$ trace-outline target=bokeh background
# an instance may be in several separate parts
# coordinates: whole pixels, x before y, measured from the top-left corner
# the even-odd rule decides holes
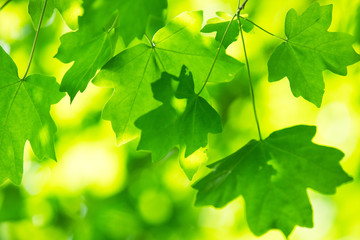
[[[8,182],[0,186],[0,240],[20,239],[54,240],[71,239],[137,239],[142,240],[181,239],[247,239],[275,240],[284,238],[279,231],[271,231],[258,238],[249,231],[244,214],[243,200],[239,198],[222,209],[215,209],[211,207],[193,207],[195,192],[190,185],[209,171],[203,165],[192,181],[188,180],[178,162],[178,154],[175,148],[163,161],[152,163],[149,153],[135,151],[138,139],[119,147],[115,146],[115,135],[112,131],[110,123],[101,119],[101,110],[113,91],[95,87],[90,83],[86,91],[78,95],[71,105],[68,96],[52,108],[51,113],[58,127],[56,146],[58,162],[51,160],[39,161],[33,154],[29,145],[25,146],[24,177],[21,187]],[[353,182],[340,187],[335,196],[324,196],[312,190],[308,191],[313,203],[315,228],[311,229],[297,227],[291,236],[290,240],[360,240],[360,125],[360,63],[348,67],[348,74],[345,78],[325,71],[326,88],[322,108],[318,108],[302,99],[293,97],[287,80],[269,84],[267,80],[267,62],[274,48],[280,44],[279,40],[255,28],[246,38],[260,120],[264,137],[276,130],[298,124],[318,125],[318,131],[314,142],[337,147],[346,154],[341,163],[344,169],[355,178]],[[208,155],[210,163],[233,152],[257,136],[256,127],[253,116],[245,69],[242,69],[234,81],[209,87],[214,106],[223,118],[224,133],[210,136]],[[20,76],[24,73],[35,33],[28,13],[26,0],[13,0],[0,13],[0,45],[9,53],[18,66]],[[30,73],[38,73],[55,76],[59,82],[71,64],[63,64],[54,57],[60,44],[59,37],[70,30],[64,23],[59,13],[55,12],[50,21],[42,28]],[[288,9],[294,8],[301,13],[314,1],[307,0],[283,0],[277,1],[249,0],[245,11],[254,22],[277,35],[284,36],[284,20]],[[319,4],[334,4],[333,20],[330,30],[350,33],[356,37],[355,49],[360,53],[360,0],[329,1],[321,0]],[[167,19],[172,18],[184,11],[193,10],[205,10],[205,20],[215,16],[215,11],[224,11],[233,14],[237,5],[237,0],[169,0]],[[244,62],[241,42],[235,42],[228,49],[227,53]],[[76,24],[77,15],[82,13],[81,7],[75,5],[69,14]],[[117,53],[125,48],[120,38],[117,48]],[[0,0],[0,5],[6,1]]]

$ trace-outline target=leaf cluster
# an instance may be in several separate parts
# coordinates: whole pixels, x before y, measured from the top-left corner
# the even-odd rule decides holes
[[[111,122],[118,144],[124,144],[140,136],[138,150],[150,151],[153,161],[165,159],[171,149],[178,147],[182,150],[181,159],[189,157],[197,151],[208,146],[208,135],[222,133],[222,118],[211,105],[211,97],[207,91],[207,84],[232,81],[244,64],[226,53],[226,48],[241,41],[246,53],[243,31],[250,32],[255,26],[276,37],[239,13],[242,9],[232,16],[223,12],[217,12],[218,17],[210,19],[203,28],[203,11],[185,12],[168,22],[164,21],[167,4],[167,0],[124,0],[120,1],[94,0],[84,0],[82,4],[83,12],[75,25],[68,13],[75,6],[79,6],[81,1],[57,0],[29,0],[29,12],[35,27],[40,29],[42,21],[48,22],[55,8],[61,13],[65,21],[73,30],[63,35],[60,40],[61,44],[55,57],[64,63],[73,63],[58,85],[55,78],[36,74],[20,78],[15,64],[7,53],[0,47],[0,98],[5,100],[0,101],[0,181],[10,180],[17,184],[21,183],[23,168],[23,154],[25,142],[29,141],[36,157],[56,159],[54,143],[56,127],[49,113],[50,106],[60,101],[67,92],[72,103],[78,93],[84,91],[91,80],[98,87],[113,88],[113,94],[104,107],[102,117]],[[299,125],[273,132],[268,138],[262,139],[259,126],[259,140],[252,140],[231,155],[210,165],[211,172],[195,183],[193,187],[198,190],[196,205],[210,205],[221,208],[241,195],[245,199],[247,220],[254,234],[261,235],[272,229],[280,229],[287,237],[296,226],[313,227],[311,204],[306,191],[311,188],[324,194],[333,194],[338,186],[351,180],[338,163],[344,156],[340,150],[311,142],[316,132],[316,126]],[[301,16],[292,8],[287,14],[285,21],[285,38],[277,37],[283,41],[273,52],[268,62],[268,80],[273,82],[288,78],[293,96],[303,98],[320,108],[322,102],[325,86],[322,73],[325,69],[340,75],[346,75],[348,66],[360,61],[360,56],[353,48],[354,38],[346,33],[328,32],[332,19],[332,5],[321,6],[315,2]],[[245,54],[251,91],[253,91],[248,60]],[[126,47],[119,52],[116,48],[120,41]],[[185,169],[190,180],[194,173]],[[202,33],[214,33],[214,38],[206,36]],[[253,97],[253,105],[256,116],[256,107]]]

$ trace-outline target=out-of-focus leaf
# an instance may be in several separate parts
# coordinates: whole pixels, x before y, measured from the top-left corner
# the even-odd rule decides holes
[[[0,205],[0,222],[7,221],[15,221],[22,220],[25,216],[25,204],[24,197],[21,192],[19,188],[13,185],[9,184],[4,187],[3,188],[1,192],[3,196],[2,197],[2,202]]]

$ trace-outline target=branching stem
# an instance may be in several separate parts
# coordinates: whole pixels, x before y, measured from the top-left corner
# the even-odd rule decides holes
[[[47,0],[45,0],[44,3],[42,11],[39,22],[38,26],[34,40],[30,56],[28,64],[26,70],[22,79],[23,80],[25,79],[29,71],[33,57],[38,37],[40,31],[41,25],[45,11],[47,3]]]
[[[220,53],[222,45],[223,45],[225,38],[228,32],[230,27],[236,16],[236,14],[234,14],[232,18],[227,26],[227,27],[222,38],[220,43],[215,57],[209,71],[204,83],[202,87],[198,93],[196,94],[198,95],[202,94],[201,93],[204,89],[209,79],[214,68],[216,62]]]
[[[13,0],[8,0],[0,7],[0,11],[4,9],[2,8],[5,8],[6,5],[12,1]]]
[[[110,33],[115,27],[118,19],[118,15],[117,15],[114,20],[111,27],[109,28],[107,32]]]
[[[256,27],[263,31],[264,32],[283,41],[286,41],[284,42],[288,41],[287,39],[283,38],[272,33],[263,28],[252,21],[246,18],[239,15],[240,18],[246,21],[247,21],[252,24]]]
[[[241,0],[238,1],[238,6],[237,11],[238,13],[245,8],[245,6],[248,1],[249,0],[245,0],[241,5],[240,7],[240,4]]]
[[[148,35],[145,33],[144,35],[148,41],[152,48],[156,47],[155,46],[155,45]]]
[[[264,140],[262,138],[260,127],[260,124],[258,119],[256,107],[254,90],[252,81],[251,76],[249,62],[248,60],[246,48],[242,26],[240,19],[240,11],[243,10],[239,8],[237,12],[237,19],[239,26],[240,33],[242,41],[243,48],[245,59],[247,69],[249,84],[251,98],[252,102],[253,110],[256,122],[258,132],[260,141]],[[246,0],[245,1],[242,6],[248,1]]]

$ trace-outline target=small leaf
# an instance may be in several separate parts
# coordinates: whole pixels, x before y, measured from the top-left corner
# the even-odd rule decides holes
[[[213,18],[208,20],[206,25],[202,28],[201,32],[206,33],[216,32],[216,36],[215,37],[216,41],[221,42],[222,39],[227,27],[229,23],[232,18],[232,16],[224,12],[217,12],[216,15],[220,17],[218,18]],[[239,35],[239,28],[237,20],[237,18],[235,18],[230,26],[227,34],[224,40],[223,46],[226,48],[232,43],[236,41]],[[240,20],[242,24],[243,30],[246,32],[250,32],[254,27],[254,25],[249,22],[245,20],[240,18]]]
[[[62,99],[65,94],[59,92],[59,86],[54,78],[40,75],[32,75],[27,77],[23,80],[18,77],[18,71],[15,64],[2,48],[0,48],[0,140],[0,183],[8,178],[16,184],[20,184],[23,172],[23,155],[25,143],[28,139],[35,154],[38,158],[50,158],[56,160],[54,145],[54,139],[56,127],[49,113],[51,105],[56,103]]]
[[[233,154],[209,166],[213,171],[192,186],[199,190],[196,201],[196,205],[212,205],[216,207],[222,207],[242,194],[245,200],[248,225],[254,234],[261,235],[272,229],[280,229],[287,237],[296,225],[307,227],[313,226],[311,205],[309,201],[306,189],[311,188],[323,194],[334,194],[338,186],[352,180],[342,169],[339,162],[345,155],[337,149],[318,145],[311,142],[317,127],[300,125],[274,132],[266,139],[262,141],[253,140]]]
[[[354,40],[349,34],[327,31],[331,23],[332,5],[321,6],[317,3],[313,3],[302,15],[298,16],[295,10],[291,9],[286,16],[285,31],[288,40],[280,45],[272,55],[268,63],[269,77],[270,82],[277,81],[287,77],[290,83],[291,89],[295,97],[301,96],[320,108],[325,86],[323,80],[322,71],[326,69],[340,75],[346,75],[348,71],[346,67],[360,61],[360,56],[356,53],[352,47]]]

